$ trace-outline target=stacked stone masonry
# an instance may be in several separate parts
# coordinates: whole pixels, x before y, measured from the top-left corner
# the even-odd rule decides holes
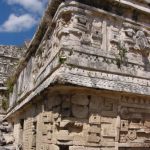
[[[21,47],[20,48],[15,46],[10,46],[0,45],[0,114],[6,113],[2,106],[3,101],[8,99],[8,97],[7,80],[8,79],[10,75],[12,75],[16,68],[18,64],[19,59],[20,59],[23,54],[25,48]],[[0,119],[1,121],[1,116]]]
[[[0,87],[6,86],[4,84],[9,76],[11,74],[12,74],[13,71],[15,71],[15,66],[17,66],[18,61],[21,57],[23,53],[23,49],[21,46],[20,48],[15,46],[10,46],[0,45]]]
[[[36,99],[38,102],[31,104],[24,110],[22,110],[17,118],[24,123],[23,131],[20,131],[21,122],[15,123],[14,129],[15,129],[14,133],[22,132],[23,136],[17,135],[15,137],[18,141],[19,145],[22,144],[24,150],[29,150],[33,149],[40,150],[51,150],[53,145],[55,147],[54,149],[74,149],[99,149],[104,150],[109,149],[113,150],[121,148],[128,148],[133,149],[136,147],[140,149],[144,148],[144,149],[148,150],[150,146],[150,119],[149,115],[150,111],[150,104],[149,99],[145,98],[141,96],[135,96],[115,94],[110,92],[103,93],[92,91],[86,89],[82,90],[67,88],[63,87],[63,91],[62,93],[61,88],[55,92],[45,93],[41,98]]]
[[[52,0],[49,4],[44,16],[34,37],[27,51],[24,62],[20,66],[20,70],[16,72],[16,79],[14,82],[13,91],[10,95],[9,104],[10,104],[6,119],[14,124],[14,135],[16,148],[20,147],[24,150],[125,150],[149,150],[150,144],[150,72],[150,15],[149,2],[145,0],[141,2],[140,0],[108,0],[104,1],[100,0],[95,0],[92,2],[88,0],[80,0],[76,1],[68,0],[64,1],[58,0]]]
[[[7,79],[8,79],[10,75],[12,75],[15,70],[16,66],[17,67],[19,59],[20,59],[24,52],[25,48],[21,47],[11,46],[0,45],[0,150],[4,150],[4,147],[7,147],[8,149],[13,146],[12,145],[14,141],[13,132],[12,132],[13,130],[12,125],[5,121],[4,122],[2,121],[6,114],[6,110],[8,106],[8,94]]]

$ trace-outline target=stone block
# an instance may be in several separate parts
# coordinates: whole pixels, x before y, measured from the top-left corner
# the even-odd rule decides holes
[[[86,143],[86,137],[82,135],[74,135],[73,138],[73,145],[85,145]]]
[[[92,125],[92,127],[91,125],[88,131],[90,133],[96,133],[100,135],[101,131],[101,127],[96,125]]]
[[[120,135],[120,141],[118,142],[122,143],[126,143],[127,141],[127,137],[125,133],[121,134]]]
[[[92,96],[90,102],[89,107],[89,111],[92,112],[100,112],[101,111],[102,103],[102,98],[98,98],[97,96]]]
[[[69,131],[67,130],[61,130],[56,133],[55,134],[57,140],[62,141],[71,141],[72,139],[73,138],[69,135]]]
[[[14,135],[8,134],[3,134],[5,142],[7,143],[5,144],[13,144],[15,140],[13,136]]]
[[[62,120],[60,123],[60,127],[63,128],[65,127],[70,123],[72,122],[68,119],[69,120]]]
[[[91,133],[90,133],[87,138],[87,141],[91,143],[99,143],[100,141],[100,136],[97,136],[97,134]]]
[[[42,114],[43,118],[42,116],[43,120],[43,123],[52,123],[53,121],[52,113],[50,112],[45,112]]]
[[[47,133],[47,139],[50,140],[52,139],[52,133],[53,132],[49,131]]]
[[[145,121],[144,124],[145,127],[150,128],[150,121]]]
[[[72,113],[74,117],[84,119],[88,117],[88,112],[89,114],[88,110],[88,107],[86,106],[77,105],[73,104],[72,107]]]
[[[62,101],[61,97],[57,95],[57,96],[50,97],[48,101],[49,101],[49,105],[53,105],[51,107],[59,106],[60,105]]]
[[[70,101],[63,101],[62,106],[62,116],[65,117],[69,117],[71,114],[71,106]]]
[[[95,114],[91,113],[89,119],[89,123],[92,124],[100,124],[101,123],[101,119],[100,114]]]
[[[114,148],[111,147],[107,148],[103,147],[99,150],[116,150],[116,148],[112,147]]]
[[[41,124],[42,126],[41,125],[42,135],[47,135],[47,130],[48,132],[47,128],[48,127],[43,124]]]
[[[70,145],[69,150],[101,150],[101,148],[95,147],[90,147],[76,146],[71,146]]]
[[[113,124],[101,124],[101,135],[104,137],[115,137],[116,136],[116,132],[115,128]]]
[[[89,100],[87,95],[76,95],[72,96],[71,102],[74,104],[86,106],[89,104]]]
[[[121,120],[121,129],[119,130],[124,131],[128,131],[128,127],[129,123],[128,125],[128,120]]]
[[[59,146],[52,144],[42,144],[41,146],[40,144],[40,149],[38,150],[60,150]]]

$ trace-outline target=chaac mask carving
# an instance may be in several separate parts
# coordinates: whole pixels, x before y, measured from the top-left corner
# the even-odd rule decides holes
[[[120,34],[122,41],[121,41],[124,45],[128,52],[129,51],[136,51],[142,54],[142,55],[149,54],[150,52],[150,36],[146,30],[145,31],[136,26],[134,26],[128,23],[124,23],[123,25],[123,29],[120,32]]]

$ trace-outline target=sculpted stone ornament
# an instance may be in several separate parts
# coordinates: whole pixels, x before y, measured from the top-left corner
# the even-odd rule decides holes
[[[131,28],[124,30],[125,34],[129,37],[132,38],[135,33],[135,31]]]
[[[127,136],[129,140],[134,141],[137,137],[136,131],[134,130],[129,130]]]
[[[124,118],[129,118],[129,112],[128,108],[124,107],[123,106],[120,110],[120,115]]]
[[[83,32],[81,39],[81,44],[90,45],[91,43],[91,39],[90,34],[84,33]]]
[[[66,26],[66,22],[62,19],[58,19],[56,23],[56,26],[54,31],[51,36],[47,36],[47,38],[43,40],[41,44],[40,44],[38,49],[35,55],[33,70],[32,73],[33,71],[33,78],[36,79],[36,77],[39,71],[45,64],[53,54],[51,54],[52,52],[55,53],[56,49],[59,47],[60,43],[60,39],[64,33],[64,29],[63,31],[65,24]],[[66,30],[65,33],[66,35]]]
[[[128,121],[126,120],[122,120],[121,123],[121,129],[119,130],[124,131],[126,131],[127,133],[128,129]]]
[[[127,141],[127,139],[126,134],[121,134],[120,137],[120,142],[122,143],[126,143]]]
[[[92,124],[100,125],[101,121],[101,119],[99,115],[100,114],[92,114],[94,113],[90,114],[89,119],[89,123]]]
[[[48,43],[49,45],[48,40],[44,40],[40,46],[38,51],[35,57],[34,62],[33,74],[35,75],[38,71],[40,68],[44,66],[44,62],[47,60],[48,56],[48,52],[49,48]]]
[[[120,38],[119,29],[115,28],[116,27],[111,27],[110,36],[110,50],[112,54],[117,55],[118,55],[119,49],[118,51],[118,46]]]
[[[96,45],[101,46],[102,44],[102,23],[99,21],[94,20],[92,24],[92,30],[91,28],[92,36],[91,34],[92,40],[93,45]]]
[[[139,29],[139,27],[131,25],[132,24],[127,23],[123,23],[123,27],[120,31],[121,42],[125,47],[125,48],[129,53],[129,51],[133,51],[134,53],[134,49],[135,50],[142,54],[149,54],[150,52],[150,44],[149,37],[147,36],[145,31]]]
[[[86,32],[89,28],[88,18],[86,16],[82,15],[74,15],[71,20],[72,20],[73,27],[85,32]]]
[[[135,43],[136,43],[134,47],[136,50],[140,50],[141,51],[150,53],[150,45],[149,41],[144,32],[145,31],[139,31],[141,30],[137,31],[136,35],[134,37]]]

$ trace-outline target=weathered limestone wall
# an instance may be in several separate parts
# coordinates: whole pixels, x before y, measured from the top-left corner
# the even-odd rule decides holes
[[[0,84],[4,84],[4,83],[7,79],[9,75],[11,75],[14,70],[15,72],[15,66],[17,65],[18,61],[21,57],[23,53],[23,48],[19,47],[21,48],[14,46],[10,46],[0,45]]]
[[[18,64],[19,59],[20,59],[23,54],[25,50],[25,48],[21,47],[20,48],[15,46],[10,46],[0,45],[0,103],[2,103],[2,99],[6,99],[6,95],[7,87],[6,82],[9,76],[12,75],[16,68]]]
[[[12,75],[16,68],[18,64],[18,62],[24,52],[24,48],[14,46],[10,46],[0,45],[0,149],[3,150],[6,148],[6,149],[10,149],[12,148],[11,145],[13,144],[14,140],[13,133],[13,129],[12,125],[5,121],[3,123],[2,121],[4,118],[6,114],[6,110],[7,110],[9,105],[8,98],[8,88],[6,82],[9,76]],[[4,147],[1,147],[2,146]]]
[[[14,124],[15,147],[21,147],[25,150],[81,150],[85,149],[90,150],[135,150],[136,147],[139,150],[148,150],[150,146],[150,120],[149,116],[150,94],[150,32],[150,10],[147,2],[141,3],[140,1],[128,0],[108,0],[102,1],[98,0],[90,1],[87,0],[69,1],[52,0],[49,5],[38,29],[28,49],[24,59],[17,70],[15,78],[13,82],[13,91],[10,95],[10,105],[6,118]]]
[[[129,11],[128,15],[124,12],[122,17],[112,13],[113,12],[108,12],[75,2],[62,4],[55,15],[53,22],[52,29],[48,28],[34,56],[29,57],[26,67],[20,73],[14,87],[14,91],[11,97],[10,104],[11,108],[17,101],[30,93],[48,77],[50,76],[49,84],[51,84],[57,80],[63,80],[59,82],[67,82],[71,84],[76,84],[82,86],[101,88],[112,90],[130,92],[149,95],[150,90],[149,85],[149,74],[150,66],[149,61],[150,43],[149,39],[150,35],[149,28],[149,16],[142,13],[139,12],[138,22],[131,19],[135,15]],[[142,21],[142,14],[145,16]]]
[[[67,86],[64,92],[60,89],[56,91],[46,93],[39,98],[35,100],[36,103],[31,104],[22,111],[17,118],[23,126],[19,128],[18,120],[15,124],[14,133],[22,132],[23,138],[19,135],[15,135],[15,139],[19,139],[19,145],[22,145],[23,149],[26,150],[36,149],[37,150],[51,150],[53,144],[54,149],[63,149],[63,146],[70,150],[75,149],[79,150],[83,148],[89,147],[90,150],[93,148],[101,150],[118,150],[119,148],[126,147],[131,149],[135,147],[140,148],[140,150],[147,150],[150,145],[149,141],[150,135],[150,119],[149,115],[150,111],[149,105],[150,105],[149,99],[145,97],[134,95],[127,95],[111,92],[82,89],[81,90],[73,89]]]

